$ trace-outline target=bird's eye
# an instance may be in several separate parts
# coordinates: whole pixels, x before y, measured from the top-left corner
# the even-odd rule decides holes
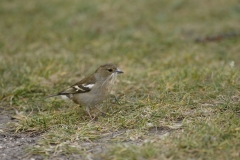
[[[109,73],[110,72],[114,71],[112,69],[108,69]]]

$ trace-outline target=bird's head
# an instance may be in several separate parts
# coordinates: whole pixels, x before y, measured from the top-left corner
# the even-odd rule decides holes
[[[99,79],[104,80],[108,79],[111,80],[115,79],[116,75],[119,74],[123,73],[123,71],[118,68],[117,67],[116,65],[108,63],[108,64],[101,65],[95,72],[96,78]]]

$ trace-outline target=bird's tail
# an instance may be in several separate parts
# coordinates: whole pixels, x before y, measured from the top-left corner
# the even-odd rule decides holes
[[[58,96],[62,96],[60,97],[65,100],[70,99],[73,97],[68,95],[69,94],[64,94],[58,93],[58,94],[46,96],[45,99]]]

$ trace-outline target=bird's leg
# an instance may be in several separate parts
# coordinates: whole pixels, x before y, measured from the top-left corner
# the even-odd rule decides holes
[[[96,109],[101,113],[105,115],[110,115],[102,111],[97,107],[95,106]]]
[[[90,115],[90,111],[88,107],[86,107],[86,110],[88,114],[91,119],[91,121],[95,119],[95,117],[92,117],[91,113]]]
[[[121,105],[116,96],[114,94],[114,98],[118,105]]]

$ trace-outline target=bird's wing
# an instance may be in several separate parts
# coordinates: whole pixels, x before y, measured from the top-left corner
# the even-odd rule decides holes
[[[90,76],[83,79],[79,82],[71,86],[65,90],[62,91],[57,94],[59,95],[66,95],[70,94],[85,93],[91,91],[91,90],[95,84],[96,82],[96,81],[93,75]]]

